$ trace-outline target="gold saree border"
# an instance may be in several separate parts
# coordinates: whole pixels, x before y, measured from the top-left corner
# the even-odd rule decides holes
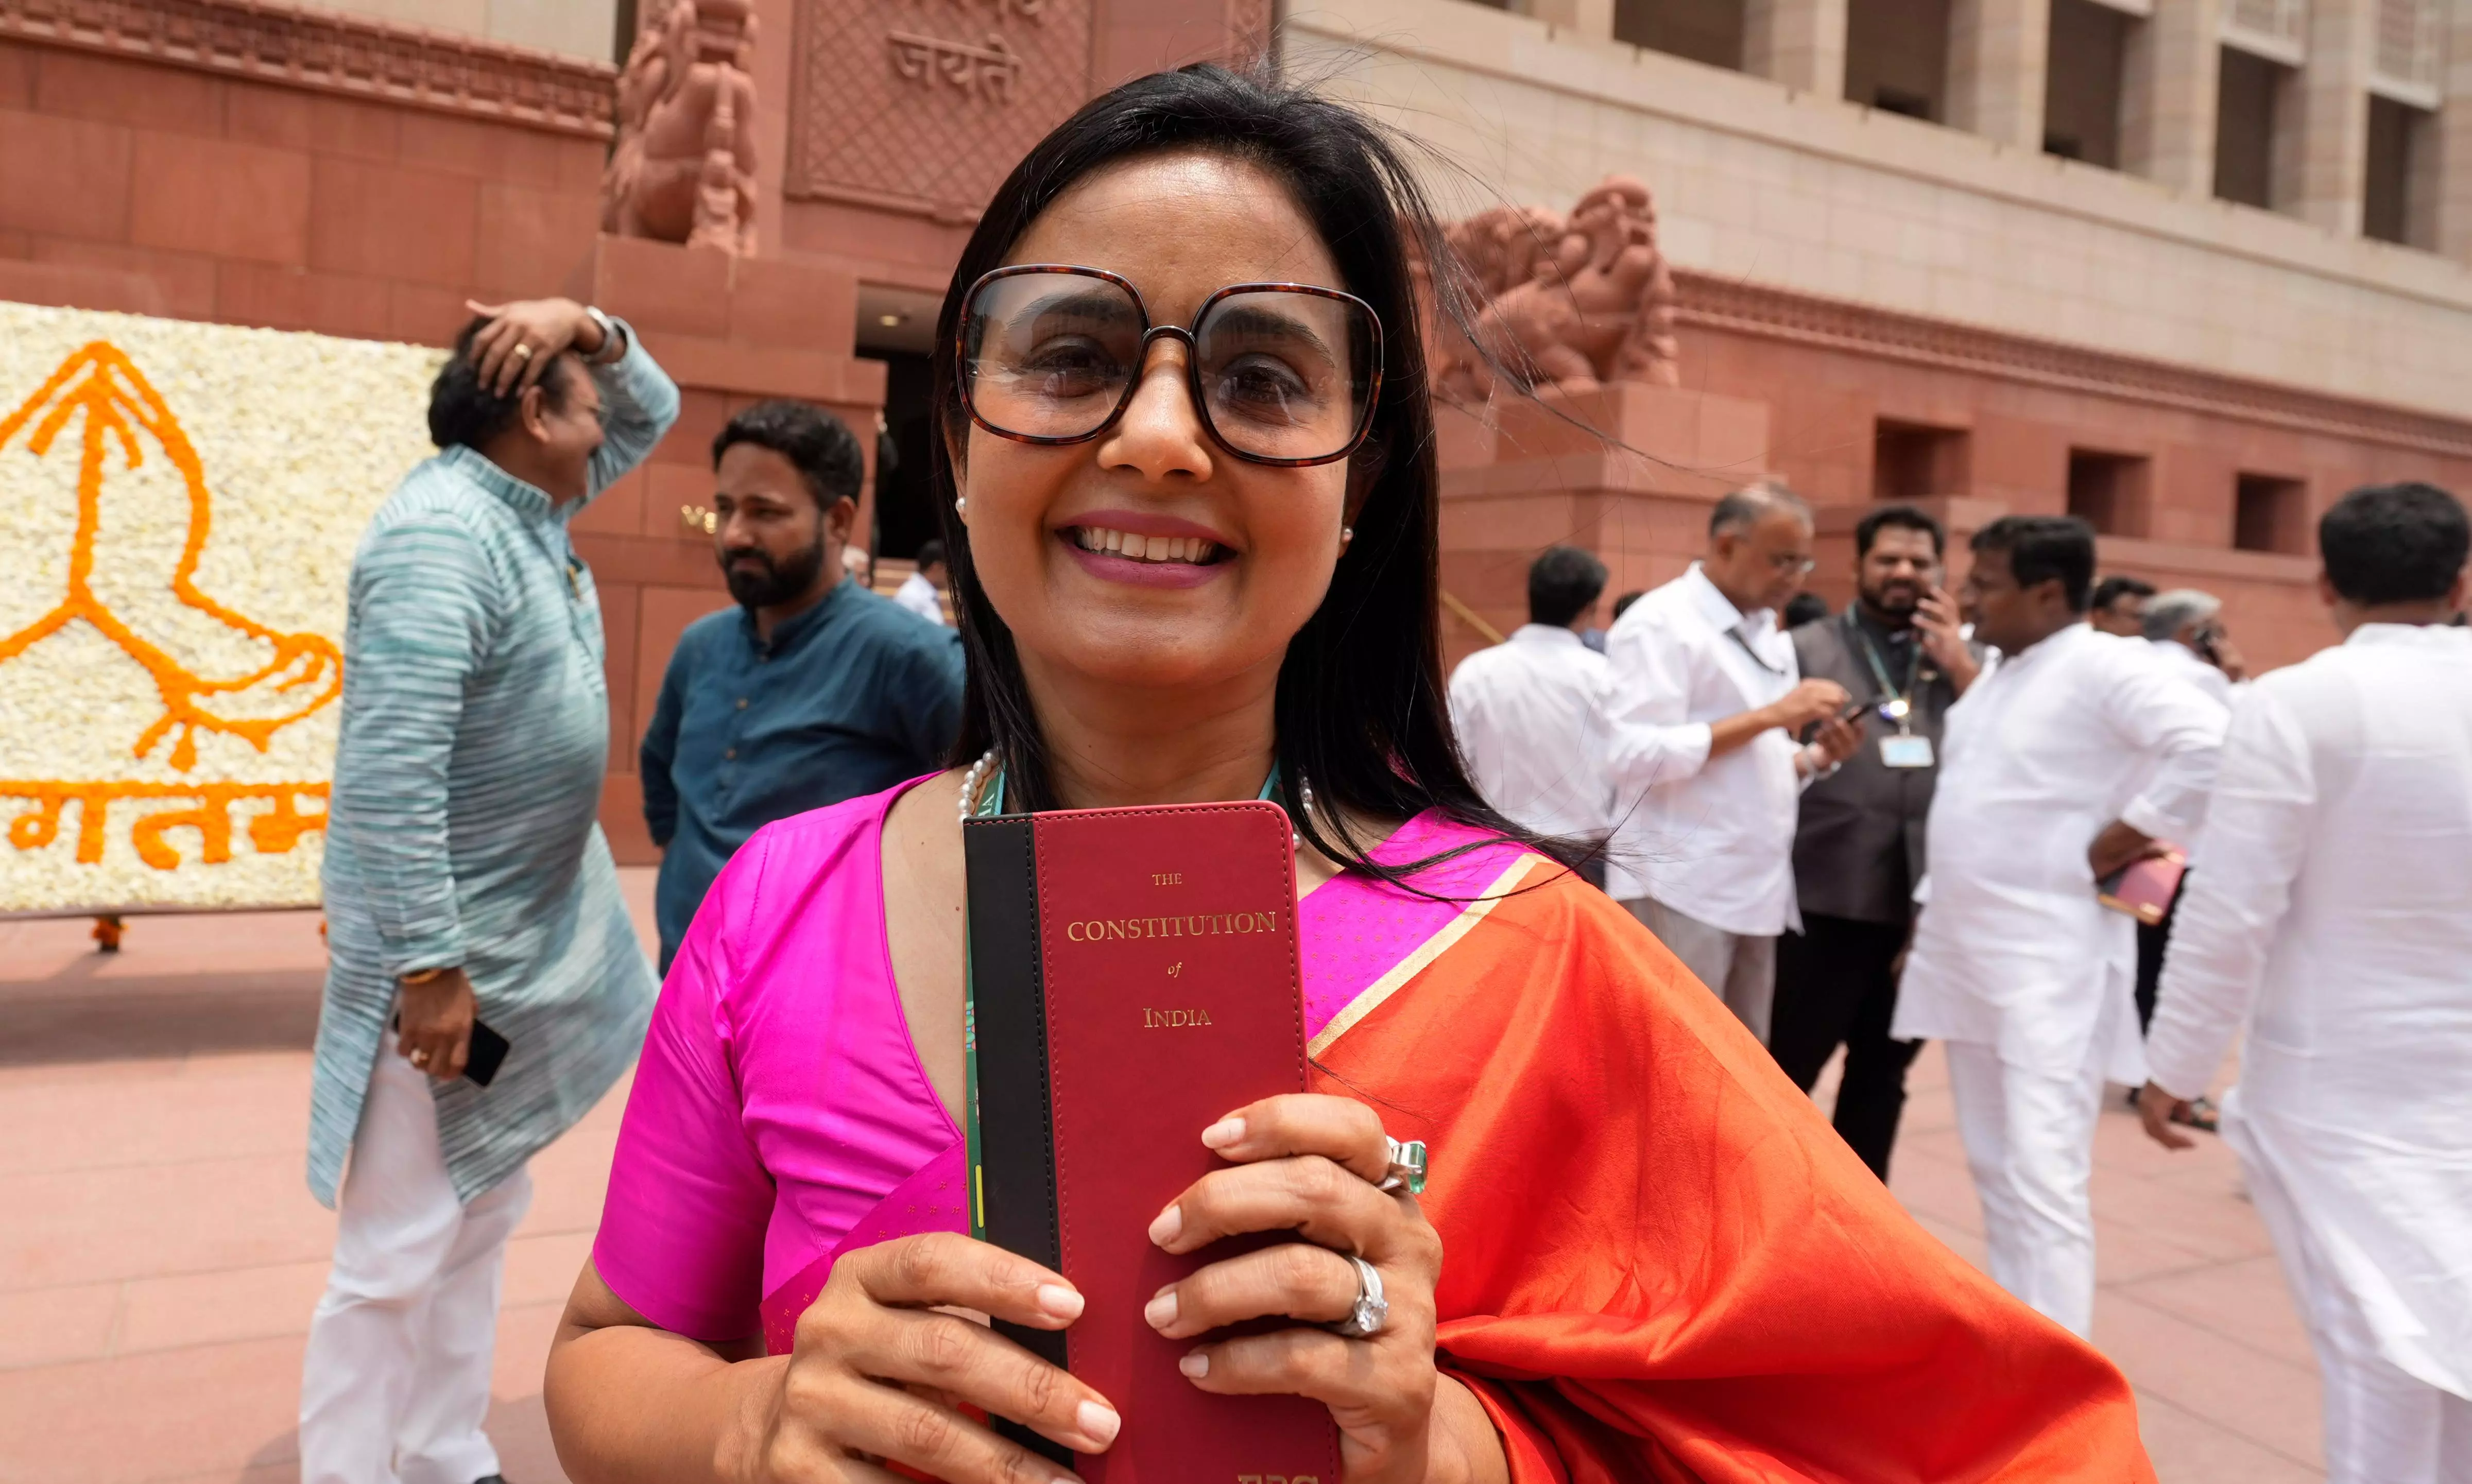
[[[1551,863],[1545,856],[1527,852],[1503,871],[1451,920],[1348,1002],[1307,1043],[1307,1056],[1316,1058],[1477,927],[1538,865]]]

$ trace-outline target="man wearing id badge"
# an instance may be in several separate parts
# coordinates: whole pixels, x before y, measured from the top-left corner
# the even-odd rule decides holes
[[[1784,1071],[1807,1092],[1840,1044],[1847,1050],[1833,1120],[1841,1137],[1884,1180],[1905,1096],[1904,1078],[1918,1045],[1888,1035],[1895,1001],[1897,962],[1909,937],[1913,886],[1923,873],[1923,832],[1937,776],[1937,753],[1944,714],[1980,671],[1979,653],[1959,634],[1955,607],[1941,588],[1945,534],[1937,520],[1912,505],[1890,505],[1870,511],[1855,526],[1856,600],[1840,615],[1797,627],[1791,632],[1800,675],[1837,682],[1853,697],[1846,709],[1865,733],[1862,743],[1834,773],[1815,780],[1801,795],[1793,863],[1803,930],[1779,939],[1771,1048]]]

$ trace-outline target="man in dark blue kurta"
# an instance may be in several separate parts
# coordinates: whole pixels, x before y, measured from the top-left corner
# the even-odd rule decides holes
[[[775,401],[743,411],[715,437],[715,550],[739,609],[709,614],[688,626],[673,654],[639,759],[645,810],[653,837],[665,851],[656,887],[656,914],[664,973],[714,877],[747,837],[772,820],[886,789],[939,766],[958,730],[963,680],[961,638],[847,579],[842,562],[865,469],[860,445],[839,419],[803,404]]]

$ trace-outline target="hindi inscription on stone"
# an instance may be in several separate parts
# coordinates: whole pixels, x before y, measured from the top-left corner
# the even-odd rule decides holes
[[[917,212],[954,223],[971,220],[1014,162],[1087,96],[1092,24],[1091,0],[809,0],[799,10],[785,196]]]

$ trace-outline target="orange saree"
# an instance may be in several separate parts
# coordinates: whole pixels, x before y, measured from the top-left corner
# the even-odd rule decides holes
[[[1443,1369],[1477,1393],[1500,1429],[1518,1483],[1622,1481],[2151,1479],[2127,1382],[2102,1355],[2006,1294],[1913,1222],[1720,1002],[1623,909],[1551,861],[1498,844],[1428,869],[1416,883],[1458,902],[1433,903],[1352,874],[1306,898],[1307,1005],[1318,1088],[1375,1105],[1394,1137],[1427,1142],[1433,1169],[1422,1204],[1446,1248],[1438,1300]],[[1409,860],[1473,837],[1426,815],[1378,853]]]

